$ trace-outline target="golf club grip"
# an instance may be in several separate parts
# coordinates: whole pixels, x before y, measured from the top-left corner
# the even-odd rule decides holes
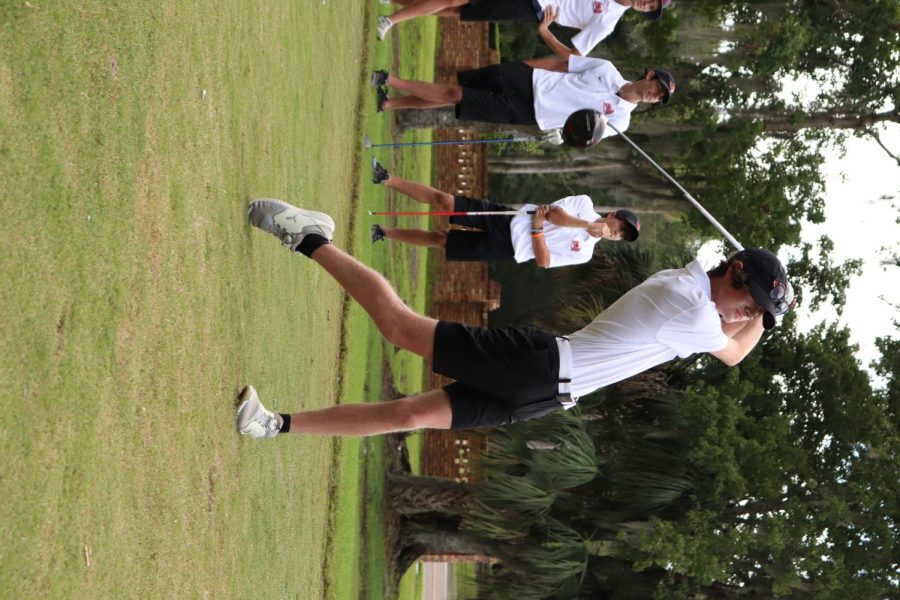
[[[534,214],[535,211],[508,210],[504,211],[368,211],[369,216],[480,216],[515,216],[525,214]]]

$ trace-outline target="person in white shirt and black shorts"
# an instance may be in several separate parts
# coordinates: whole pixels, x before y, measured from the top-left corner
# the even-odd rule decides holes
[[[346,436],[362,436],[427,428],[456,429],[500,426],[571,407],[579,397],[670,360],[696,353],[710,353],[730,367],[741,362],[758,343],[764,331],[775,327],[777,318],[793,307],[794,295],[783,266],[775,255],[764,249],[744,249],[708,272],[696,260],[681,269],[663,270],[630,290],[579,331],[564,337],[534,328],[485,328],[435,320],[411,310],[381,275],[333,245],[334,221],[326,214],[296,208],[278,200],[260,199],[251,203],[248,215],[251,224],[276,237],[281,244],[310,258],[334,278],[365,310],[388,342],[431,361],[433,372],[455,379],[455,383],[408,397],[377,403],[355,403],[338,397],[337,404],[324,409],[277,414],[263,406],[253,385],[241,390],[236,426],[241,433],[262,439],[288,433]]]
[[[402,9],[389,16],[378,17],[376,24],[378,37],[380,41],[395,24],[421,16],[458,16],[461,21],[532,24],[541,23],[550,12],[555,13],[554,20],[563,26],[578,29],[579,33],[571,39],[577,53],[586,57],[596,45],[612,33],[617,23],[630,8],[640,12],[650,21],[655,21],[670,4],[672,0],[394,0],[396,4],[404,5]],[[552,49],[553,45],[542,31],[541,35]]]
[[[670,72],[660,69],[648,69],[640,80],[632,81],[625,80],[610,61],[569,54],[567,59],[535,59],[527,61],[495,64],[478,69],[458,72],[456,86],[405,80],[380,69],[372,73],[372,82],[379,91],[378,110],[427,109],[454,105],[456,117],[462,120],[532,126],[536,125],[544,131],[563,127],[568,117],[577,110],[588,109],[600,111],[619,131],[625,131],[630,123],[630,115],[639,103],[667,103],[675,90],[675,81]],[[385,85],[408,94],[389,98],[383,91]],[[616,134],[610,126],[603,134],[604,139]]]
[[[601,239],[635,241],[638,237],[641,225],[637,215],[625,208],[599,215],[595,210],[591,198],[585,194],[563,198],[549,205],[525,204],[518,215],[473,215],[451,216],[450,223],[467,229],[429,230],[395,228],[376,224],[372,226],[372,242],[388,239],[425,247],[444,248],[447,261],[515,261],[519,263],[535,260],[538,266],[548,268],[587,263],[592,258],[594,247]],[[510,207],[488,201],[445,193],[430,186],[392,175],[373,159],[373,182],[384,186],[425,204],[438,211],[470,212],[499,211],[513,211]]]

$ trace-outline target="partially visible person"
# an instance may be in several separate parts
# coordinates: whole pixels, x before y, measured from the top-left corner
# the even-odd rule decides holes
[[[581,31],[571,39],[577,53],[586,57],[597,44],[610,35],[619,21],[630,8],[642,13],[649,21],[656,21],[672,0],[438,0],[394,0],[404,8],[388,16],[379,17],[376,23],[378,40],[382,40],[394,25],[421,16],[458,16],[461,21],[478,21],[504,23],[542,23],[549,12],[555,14],[554,20],[563,26],[575,28]],[[544,32],[540,32],[541,37],[552,47]]]

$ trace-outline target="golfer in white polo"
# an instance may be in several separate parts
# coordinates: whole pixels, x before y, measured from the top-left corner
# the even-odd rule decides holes
[[[500,23],[518,23],[529,24],[545,22],[549,13],[555,13],[555,21],[564,26],[581,30],[571,40],[580,55],[588,55],[597,44],[610,35],[619,21],[630,8],[642,13],[647,20],[654,21],[660,17],[664,9],[670,5],[672,0],[393,0],[405,7],[389,16],[380,16],[377,21],[377,39],[382,40],[390,29],[396,24],[416,17],[429,15],[442,16],[458,16],[461,21],[486,21]],[[541,35],[552,49],[553,45],[547,38],[542,30]]]
[[[480,69],[458,72],[456,86],[405,80],[383,70],[372,72],[372,82],[377,88],[377,110],[427,109],[454,105],[456,117],[462,120],[524,125],[536,125],[542,130],[562,128],[570,114],[583,109],[599,110],[621,132],[628,128],[632,111],[641,103],[667,103],[675,90],[674,77],[663,69],[648,69],[640,80],[630,81],[625,79],[611,62],[603,59],[579,56],[570,53],[567,59],[540,59],[491,65]],[[388,98],[384,86],[402,91],[408,95]],[[604,132],[603,137],[616,135],[611,127]]]
[[[595,245],[602,239],[636,241],[640,230],[640,220],[631,210],[621,209],[600,215],[594,209],[593,202],[587,194],[564,197],[548,205],[525,204],[517,215],[467,215],[450,217],[450,223],[467,229],[424,230],[388,227],[376,224],[372,226],[372,243],[386,239],[426,247],[443,248],[448,261],[514,261],[521,263],[534,260],[539,267],[548,268],[587,263],[592,258]],[[373,182],[382,185],[428,205],[440,212],[454,212],[513,211],[510,207],[498,203],[445,193],[430,186],[392,175],[373,159]]]
[[[474,327],[425,317],[408,308],[384,277],[330,244],[335,222],[326,214],[299,209],[280,201],[264,199],[250,203],[249,223],[277,237],[287,248],[306,255],[322,267],[365,309],[388,342],[431,361],[433,371],[456,380],[447,386],[405,398],[380,403],[342,404],[319,410],[277,414],[265,408],[252,385],[241,391],[236,424],[241,433],[263,439],[286,433],[362,436],[424,428],[451,429],[494,427],[541,416],[573,405],[578,397],[677,357],[702,352],[710,353],[728,365],[736,365],[756,346],[764,330],[774,327],[777,316],[785,314],[794,303],[784,267],[772,253],[761,249],[744,249],[708,273],[695,261],[680,269],[661,271],[625,294],[581,330],[563,338],[532,327],[494,328]]]

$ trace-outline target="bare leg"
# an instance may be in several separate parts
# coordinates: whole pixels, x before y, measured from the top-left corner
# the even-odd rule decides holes
[[[443,17],[449,17],[458,16],[460,7],[458,5],[457,7],[449,8],[439,11],[435,13],[431,13],[432,16]],[[392,0],[393,3],[402,6],[408,6],[418,1],[419,0]]]
[[[430,186],[421,183],[407,180],[393,175],[381,183],[383,186],[397,191],[421,203],[429,204],[438,210],[445,211],[452,211],[454,207],[454,195],[448,194]]]
[[[387,79],[386,84],[391,87],[424,100],[441,103],[441,105],[452,105],[460,102],[463,94],[462,87],[458,85],[449,85],[403,79],[390,74]]]
[[[458,12],[458,7],[468,4],[470,0],[417,0],[413,2],[405,4],[404,8],[390,15],[391,21],[396,24],[416,17],[430,15],[451,9],[456,9]]]
[[[387,280],[381,275],[333,245],[329,244],[320,247],[313,252],[312,259],[318,263],[364,308],[387,341],[394,345],[412,352],[430,361],[432,357],[437,320],[419,314],[410,309],[396,293]]]
[[[406,96],[394,97],[386,100],[382,105],[382,110],[417,109],[424,109],[439,108],[452,105],[445,102],[436,102],[409,95]]]
[[[400,431],[407,431],[426,428],[435,429],[449,429],[452,421],[452,412],[449,397],[441,388],[413,396],[386,402],[367,404],[342,404],[323,409],[296,413],[292,415],[290,433],[314,434],[338,436],[367,436]]]
[[[447,235],[446,231],[431,231],[412,229],[403,229],[382,227],[386,238],[405,243],[417,246],[443,248],[446,244]]]

